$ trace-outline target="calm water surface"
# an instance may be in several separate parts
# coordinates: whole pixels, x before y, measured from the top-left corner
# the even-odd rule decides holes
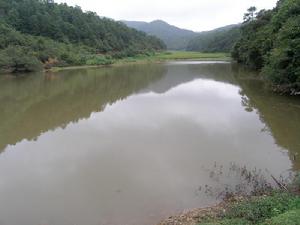
[[[4,76],[0,77],[0,225],[153,225],[163,218],[186,209],[211,205],[217,203],[217,193],[227,187],[233,187],[241,182],[241,178],[230,174],[232,166],[245,166],[250,169],[256,169],[265,175],[286,176],[289,172],[300,168],[299,157],[294,160],[294,155],[300,154],[300,99],[281,96],[268,92],[261,81],[252,78],[255,75],[229,63],[213,63],[178,62],[173,63],[146,65],[132,65],[112,68],[69,71],[46,75],[36,74],[25,77],[14,78]],[[209,186],[213,191],[206,193],[200,187]]]

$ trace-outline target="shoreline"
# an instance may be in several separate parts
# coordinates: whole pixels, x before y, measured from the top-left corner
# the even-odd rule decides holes
[[[156,225],[196,225],[200,223],[202,221],[207,219],[208,218],[215,218],[217,217],[225,211],[229,204],[229,203],[224,200],[220,203],[209,207],[195,208],[196,209],[185,210],[182,212],[178,214],[170,216],[169,217],[164,219]]]
[[[199,52],[177,51],[166,51],[162,52],[157,52],[150,55],[137,55],[132,57],[128,57],[120,59],[116,59],[112,61],[113,62],[109,64],[87,65],[89,64],[77,65],[55,66],[48,69],[43,69],[39,71],[26,72],[24,71],[17,72],[15,73],[11,71],[0,70],[0,75],[12,75],[10,76],[24,75],[32,73],[41,72],[46,74],[49,73],[54,73],[66,70],[86,69],[93,68],[105,68],[121,66],[128,65],[145,64],[156,63],[162,63],[176,61],[216,61],[233,62],[232,58],[229,53],[205,53]]]
[[[98,68],[106,68],[127,65],[145,64],[152,63],[163,63],[171,61],[220,61],[231,62],[232,58],[226,53],[207,53],[195,52],[175,51],[166,52],[158,53],[152,56],[144,56],[130,57],[117,60],[111,64],[103,65],[87,65],[71,66],[57,67],[53,67],[43,71],[47,73],[52,72],[57,72],[67,70],[81,69]]]
[[[223,201],[218,204],[208,207],[198,208],[184,211],[176,215],[171,216],[163,220],[155,225],[276,225],[280,224],[285,225],[298,225],[300,218],[300,191],[299,186],[294,190],[287,190],[287,191],[280,189],[271,191],[266,193],[262,193],[259,195],[252,194],[245,196],[232,194],[224,198]],[[298,224],[293,222],[298,221]],[[281,221],[287,222],[285,224]]]

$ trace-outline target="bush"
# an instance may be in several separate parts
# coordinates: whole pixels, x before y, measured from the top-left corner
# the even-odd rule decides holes
[[[300,197],[296,197],[290,194],[286,193],[275,193],[271,196],[262,197],[258,198],[254,198],[248,201],[238,203],[232,206],[228,211],[226,215],[227,218],[242,218],[250,221],[254,223],[263,222],[265,219],[280,215],[280,214],[285,212],[289,210],[300,209]]]
[[[13,72],[28,72],[37,71],[42,69],[42,65],[41,63],[34,54],[34,53],[30,51],[29,52],[27,48],[19,46],[8,46],[8,47],[0,52],[0,55],[2,60],[0,60],[0,67],[3,69],[9,70]]]
[[[289,211],[276,217],[272,218],[267,220],[263,223],[260,225],[300,225],[300,209],[296,210]]]
[[[226,219],[224,220],[215,222],[205,223],[201,223],[198,225],[250,225],[252,224],[248,221],[243,219]]]
[[[112,61],[111,57],[107,56],[106,58],[106,56],[98,55],[93,55],[95,56],[91,56],[86,60],[86,64],[89,65],[109,65],[113,63],[113,59]]]

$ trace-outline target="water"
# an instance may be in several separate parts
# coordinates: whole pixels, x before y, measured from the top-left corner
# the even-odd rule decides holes
[[[267,177],[271,174],[278,177],[300,168],[299,156],[294,156],[300,153],[300,99],[276,95],[268,91],[260,80],[254,79],[255,75],[235,65],[227,63],[213,63],[178,62],[162,64],[132,65],[111,68],[72,70],[47,75],[39,74],[16,78],[5,76],[0,77],[0,225],[153,225],[163,218],[186,209],[211,205],[218,202],[217,193],[227,187],[233,187],[241,182],[241,178],[231,174],[233,165],[255,169]],[[204,190],[205,185],[210,188],[210,193]]]

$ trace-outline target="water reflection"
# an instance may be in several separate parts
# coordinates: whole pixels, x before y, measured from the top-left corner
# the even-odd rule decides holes
[[[107,104],[111,104],[119,100],[123,99],[145,87],[150,83],[161,78],[164,74],[165,68],[158,65],[144,65],[143,67],[133,66],[102,69],[101,70],[93,69],[73,71],[64,71],[57,74],[48,74],[46,77],[41,74],[34,74],[29,77],[24,77],[17,79],[10,77],[0,77],[0,116],[1,120],[0,127],[0,152],[9,144],[13,145],[24,139],[32,140],[36,138],[42,133],[58,127],[64,127],[71,122],[76,122],[80,119],[85,118],[89,118],[92,112],[102,111]]]
[[[272,136],[273,131],[272,124],[278,121],[292,119],[296,124],[299,113],[299,103],[295,100],[288,117],[283,117],[283,112],[277,112],[291,105],[290,99],[281,100],[281,97],[264,95],[259,82],[247,79],[246,73],[236,69],[229,64],[169,64],[165,65],[141,65],[99,70],[68,71],[58,75],[53,75],[48,80],[34,75],[24,80],[1,80],[1,119],[0,130],[2,146],[6,146],[4,151],[0,156],[0,202],[5,203],[0,205],[0,225],[36,225],[40,224],[59,225],[84,224],[94,225],[103,224],[120,224],[143,225],[154,224],[163,217],[184,209],[210,205],[216,202],[216,197],[197,192],[199,186],[208,185],[220,190],[227,184],[234,185],[239,184],[240,180],[233,176],[227,176],[215,182],[205,168],[210,168],[216,163],[228,169],[233,162],[239,165],[261,169],[267,176],[270,172],[276,177],[293,167],[286,150],[298,151],[296,138],[298,134],[289,133],[294,141],[293,149],[287,148],[277,140],[286,138],[279,133]],[[279,106],[276,111],[265,116],[265,107]],[[293,123],[281,122],[282,129],[288,132]],[[272,132],[264,132],[265,127]]]
[[[256,75],[236,65],[232,69],[236,82],[241,88],[241,95],[244,100],[244,106],[246,110],[251,111],[256,109],[258,115],[265,126],[261,131],[267,132],[274,137],[276,144],[289,151],[290,156],[293,163],[294,169],[299,170],[300,168],[300,99],[297,97],[291,96],[293,97],[288,96],[274,95],[263,82],[258,79],[252,79]]]

